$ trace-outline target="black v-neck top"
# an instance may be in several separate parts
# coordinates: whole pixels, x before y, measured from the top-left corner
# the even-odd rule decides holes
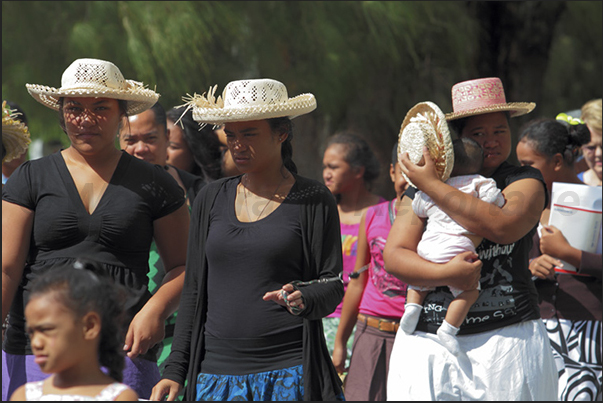
[[[184,193],[177,183],[163,167],[140,160],[122,151],[121,157],[108,185],[95,210],[90,214],[86,209],[60,151],[49,156],[23,163],[11,176],[3,188],[3,201],[16,204],[35,212],[30,245],[22,280],[10,310],[9,326],[3,348],[7,352],[13,354],[31,354],[28,338],[25,333],[23,312],[31,282],[40,272],[56,265],[72,263],[79,257],[86,256],[99,262],[111,277],[132,292],[127,302],[128,323],[151,297],[147,289],[149,252],[153,236],[153,221],[177,210],[185,201]]]

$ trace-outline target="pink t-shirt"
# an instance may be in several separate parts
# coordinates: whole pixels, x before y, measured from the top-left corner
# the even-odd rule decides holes
[[[347,290],[347,286],[350,280],[348,275],[354,270],[357,253],[357,247],[359,224],[344,224],[340,224],[341,230],[343,266],[343,276],[344,290]],[[343,304],[343,299],[333,313],[327,316],[330,317],[340,317]]]
[[[347,286],[350,280],[349,277],[349,273],[353,272],[355,267],[357,252],[358,233],[360,224],[346,224],[340,223],[341,232],[343,265],[343,275],[342,277],[344,285],[344,291],[347,290]],[[343,299],[333,313],[326,317],[340,317],[343,304]],[[380,196],[378,203],[386,202],[384,198]]]
[[[399,320],[403,316],[406,297],[407,284],[386,272],[383,257],[383,250],[392,225],[392,221],[395,216],[394,201],[381,203],[368,209],[366,215],[366,227],[367,241],[369,245],[371,258],[368,272],[369,276],[359,308],[360,313],[387,319]]]

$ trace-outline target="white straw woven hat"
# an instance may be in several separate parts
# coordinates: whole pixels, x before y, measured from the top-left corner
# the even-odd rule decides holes
[[[445,115],[448,121],[466,117],[495,112],[509,112],[510,117],[516,117],[529,113],[535,108],[536,104],[532,102],[515,102],[507,103],[503,85],[500,79],[496,77],[490,77],[466,81],[455,84],[452,88],[452,98],[453,112]]]
[[[34,84],[26,84],[28,92],[40,103],[55,110],[59,110],[59,97],[90,97],[109,98],[127,101],[127,111],[129,115],[135,115],[148,109],[156,103],[160,95],[154,91],[145,87],[142,83],[131,80],[126,80],[117,66],[110,62],[102,60],[85,58],[76,60],[63,72],[60,89]]]
[[[188,96],[183,98],[187,103],[188,108],[192,108],[194,120],[201,123],[220,124],[227,122],[250,121],[282,117],[294,118],[312,111],[317,107],[316,99],[313,94],[307,93],[290,98],[284,83],[271,79],[249,79],[233,81],[227,84],[222,95],[216,99],[214,95],[217,87],[210,88],[208,92],[201,95]]]
[[[2,159],[2,163],[10,161],[19,156],[26,151],[28,146],[31,142],[30,138],[30,134],[27,126],[16,118],[16,113],[7,106],[6,101],[3,101],[2,106],[2,144],[3,148],[6,153]]]
[[[454,153],[451,135],[448,126],[445,115],[436,104],[428,101],[419,103],[410,109],[403,121],[399,135],[398,144],[398,161],[404,152],[408,152],[410,161],[417,165],[423,156],[423,147],[427,145],[431,158],[434,160],[436,169],[441,180],[446,181],[450,176],[454,163]],[[404,177],[411,186],[416,187],[409,179],[406,174],[402,173]]]

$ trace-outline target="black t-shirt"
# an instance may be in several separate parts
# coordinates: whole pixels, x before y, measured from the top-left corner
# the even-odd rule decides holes
[[[260,361],[264,370],[271,367],[268,362],[285,369],[291,357],[297,357],[297,364],[301,364],[303,321],[301,317],[292,315],[283,307],[271,301],[261,299],[266,292],[278,290],[285,284],[302,277],[304,264],[300,215],[299,207],[285,199],[281,205],[269,215],[255,222],[239,222],[234,209],[237,185],[237,181],[230,181],[218,195],[210,216],[210,226],[207,241],[208,276],[207,319],[205,328],[206,348],[210,353],[213,349],[212,343],[216,344],[226,340],[237,359],[237,370],[246,373],[246,360]],[[202,368],[215,368],[217,363],[204,362]],[[271,340],[270,345],[265,344],[265,340]]]
[[[480,281],[481,289],[479,298],[470,310],[465,321],[459,330],[460,335],[487,331],[524,321],[540,318],[537,293],[533,283],[529,269],[529,255],[532,245],[532,237],[537,228],[537,224],[524,237],[515,242],[505,245],[495,243],[485,238],[475,250],[483,264]],[[435,333],[444,320],[448,306],[453,297],[447,287],[439,287],[434,291],[429,293],[425,299],[417,330]],[[540,171],[530,167],[516,167],[505,162],[495,172],[492,176],[501,190],[517,180],[532,178],[539,180],[545,185]],[[546,200],[543,208],[548,204]]]
[[[29,341],[24,331],[24,305],[27,300],[31,281],[43,271],[51,267],[75,262],[78,257],[88,257],[100,263],[102,267],[116,282],[125,286],[131,292],[127,303],[128,323],[150,298],[148,290],[149,252],[153,235],[153,221],[172,213],[184,204],[185,196],[179,185],[163,167],[140,160],[122,151],[122,155],[111,179],[96,209],[90,215],[85,208],[60,151],[40,159],[25,162],[11,176],[3,188],[3,200],[22,206],[34,212],[34,218],[30,246],[22,279],[10,311],[9,324],[3,349],[12,354],[31,354]]]

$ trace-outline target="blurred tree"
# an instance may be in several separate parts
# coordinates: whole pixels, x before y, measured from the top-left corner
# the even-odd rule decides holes
[[[183,104],[182,95],[205,92],[217,83],[219,93],[230,80],[266,76],[285,82],[291,96],[310,91],[317,96],[318,110],[296,120],[295,158],[301,173],[320,180],[323,146],[328,136],[341,129],[352,128],[362,133],[373,146],[386,171],[404,113],[419,101],[432,100],[446,112],[451,111],[450,89],[454,83],[477,77],[500,76],[510,101],[537,101],[537,110],[532,115],[551,116],[562,110],[579,108],[586,100],[601,96],[601,2],[575,1],[486,1],[241,1],[30,1],[2,1],[2,29],[3,99],[13,99],[28,113],[33,138],[66,140],[52,111],[36,103],[25,91],[25,82],[59,87],[62,72],[75,58],[90,57],[110,60],[120,67],[125,77],[141,81],[160,92],[165,107]],[[387,197],[393,196],[388,175],[383,174],[375,190]]]

